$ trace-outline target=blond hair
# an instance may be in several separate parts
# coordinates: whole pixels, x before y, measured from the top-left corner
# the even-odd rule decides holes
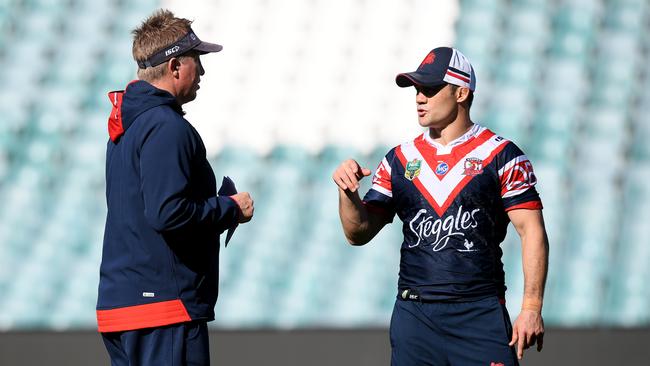
[[[132,52],[134,60],[137,62],[146,60],[165,47],[177,41],[190,31],[192,22],[187,19],[175,17],[171,11],[163,9],[159,9],[150,16],[137,28],[132,31],[133,37],[133,41]],[[166,62],[159,65],[142,69],[138,69],[137,75],[139,79],[151,82],[157,80],[166,74]]]

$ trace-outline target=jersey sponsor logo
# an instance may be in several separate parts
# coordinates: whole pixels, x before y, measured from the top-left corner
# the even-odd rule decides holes
[[[411,181],[417,177],[420,174],[421,170],[422,161],[416,158],[412,159],[414,160],[408,162],[406,165],[404,174],[405,178]]]
[[[437,252],[445,248],[448,244],[450,238],[455,236],[463,237],[466,235],[463,231],[476,228],[478,224],[476,216],[480,209],[474,209],[470,211],[464,211],[462,204],[456,213],[437,219],[430,215],[426,215],[429,210],[423,209],[419,210],[409,223],[410,230],[415,234],[418,239],[415,243],[409,244],[409,248],[413,248],[419,246],[423,241],[427,246],[431,246],[433,251]],[[465,252],[474,251],[472,242],[465,240],[465,250],[457,249]]]
[[[469,157],[471,158],[466,158],[464,164],[464,172],[461,174],[468,176],[474,176],[482,173],[483,171],[483,162],[481,159],[473,157]]]
[[[436,167],[435,172],[438,175],[443,175],[447,173],[449,169],[449,167],[447,163],[443,162],[439,162]]]

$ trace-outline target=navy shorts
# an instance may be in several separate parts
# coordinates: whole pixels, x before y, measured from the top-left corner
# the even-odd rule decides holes
[[[513,331],[505,305],[495,296],[476,301],[466,302],[428,302],[412,301],[397,299],[391,319],[390,332],[390,340],[392,349],[391,366],[433,365],[438,366],[475,366],[514,366],[518,365],[514,348],[508,346]]]
[[[118,332],[102,333],[102,338],[109,354],[112,366],[206,366],[210,365],[208,332],[206,321],[175,324],[161,327]]]

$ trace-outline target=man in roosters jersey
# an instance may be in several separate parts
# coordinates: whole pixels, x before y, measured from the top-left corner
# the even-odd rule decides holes
[[[415,72],[399,74],[395,80],[400,87],[415,86],[419,125],[428,129],[425,133],[390,150],[380,164],[374,175],[371,188],[362,200],[358,194],[359,180],[372,173],[352,159],[343,162],[332,175],[339,188],[339,213],[346,238],[352,245],[364,245],[397,215],[404,225],[397,299],[391,321],[392,365],[517,365],[525,349],[537,343],[538,352],[542,348],[544,331],[541,311],[548,261],[548,243],[541,211],[542,205],[535,187],[536,180],[530,161],[514,143],[471,121],[469,113],[476,84],[473,68],[466,57],[455,48],[441,47],[431,50]],[[500,245],[511,221],[521,238],[525,285],[522,309],[512,327],[505,306],[504,295],[506,290]]]

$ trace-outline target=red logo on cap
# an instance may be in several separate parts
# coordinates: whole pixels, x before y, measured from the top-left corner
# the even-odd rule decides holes
[[[435,60],[436,56],[434,52],[433,51],[429,53],[422,62],[420,66],[418,67],[421,67],[428,64],[432,64]]]

